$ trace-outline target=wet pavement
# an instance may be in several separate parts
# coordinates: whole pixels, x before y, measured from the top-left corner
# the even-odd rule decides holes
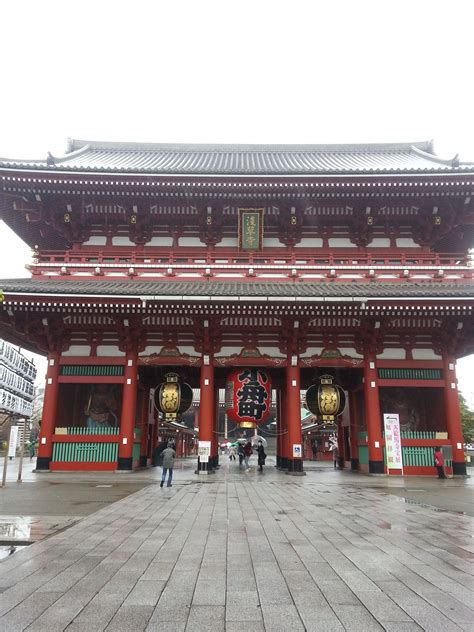
[[[364,476],[335,470],[325,464],[309,464],[307,476],[293,477],[275,470],[269,457],[264,473],[239,471],[238,466],[224,463],[216,474],[196,477],[194,458],[179,463],[172,488],[159,488],[160,470],[153,469],[132,474],[28,474],[28,482],[18,485],[12,481],[0,494],[3,502],[10,492],[19,507],[30,486],[40,498],[46,490],[64,489],[71,500],[44,522],[29,523],[44,534],[43,539],[0,562],[0,630],[134,631],[151,630],[223,631],[364,630],[473,630],[473,599],[474,547],[472,511],[473,488],[471,479],[392,478]],[[50,536],[59,514],[74,523]],[[109,500],[123,488],[128,492],[118,501]],[[5,511],[6,522],[17,512]],[[98,510],[93,512],[94,500],[101,500]],[[84,514],[73,513],[75,507],[83,507]],[[29,535],[20,525],[17,535]],[[45,505],[52,510],[52,495]]]

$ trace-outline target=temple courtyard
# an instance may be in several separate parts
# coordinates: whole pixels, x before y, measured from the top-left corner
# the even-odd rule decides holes
[[[7,486],[0,491],[2,546],[19,546],[0,563],[0,630],[9,631],[180,631],[349,631],[474,630],[473,569],[473,485],[471,477],[441,480],[425,477],[375,477],[334,470],[331,463],[305,462],[306,476],[290,476],[276,470],[270,457],[262,475],[254,465],[247,473],[221,456],[221,467],[215,474],[195,476],[195,458],[179,461],[172,488],[159,488],[161,468],[134,473],[35,474],[26,462],[23,483],[17,484],[13,465],[9,466]]]

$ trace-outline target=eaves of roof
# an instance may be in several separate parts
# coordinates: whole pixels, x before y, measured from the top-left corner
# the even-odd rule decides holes
[[[264,301],[268,300],[308,302],[334,302],[343,301],[360,302],[374,300],[415,300],[419,299],[432,300],[443,299],[474,300],[474,283],[423,282],[357,283],[330,282],[326,283],[230,282],[206,281],[199,282],[173,281],[83,280],[65,280],[8,279],[0,281],[0,289],[7,295],[36,297],[43,296],[47,297],[94,298],[120,298],[125,299],[181,301],[186,300],[224,300],[253,300]]]

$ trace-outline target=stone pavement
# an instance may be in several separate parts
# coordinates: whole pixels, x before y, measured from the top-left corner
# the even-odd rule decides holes
[[[0,563],[0,630],[57,631],[208,631],[350,631],[473,630],[473,520],[467,515],[439,510],[420,501],[406,501],[387,492],[387,480],[316,468],[305,477],[291,477],[268,466],[262,475],[254,469],[244,474],[226,463],[216,475],[198,478],[189,469],[181,469],[172,488],[158,488],[156,473],[148,486],[86,517],[69,528],[28,547]],[[464,482],[428,480],[422,486],[462,486]]]

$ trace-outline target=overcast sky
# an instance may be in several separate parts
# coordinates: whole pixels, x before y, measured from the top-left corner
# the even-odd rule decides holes
[[[270,143],[408,142],[433,139],[438,155],[474,161],[473,68],[472,30],[474,7],[472,0],[323,1],[279,0],[156,0],[127,2],[100,0],[78,2],[7,0],[1,4],[1,36],[0,157],[44,157],[48,151],[60,156],[65,150],[67,137],[112,141]],[[0,230],[0,278],[19,276],[29,252],[21,248],[1,225]]]

